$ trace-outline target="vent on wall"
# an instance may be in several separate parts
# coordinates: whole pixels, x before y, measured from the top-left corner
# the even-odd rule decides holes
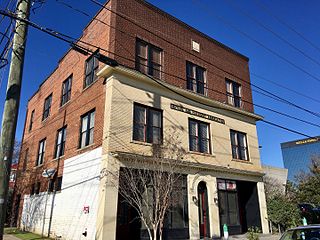
[[[197,51],[195,52],[200,52],[200,44],[197,42],[193,40],[192,41],[192,50]]]

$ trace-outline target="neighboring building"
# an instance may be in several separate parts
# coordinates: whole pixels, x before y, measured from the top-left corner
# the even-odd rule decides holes
[[[60,236],[64,239],[129,239],[139,238],[142,227],[133,226],[129,214],[125,215],[125,221],[120,221],[117,190],[108,183],[108,176],[100,177],[101,170],[112,168],[117,170],[131,157],[139,158],[142,154],[151,155],[154,144],[171,143],[167,140],[173,131],[186,155],[181,160],[181,168],[185,176],[183,180],[186,186],[185,196],[172,224],[165,226],[167,239],[196,239],[221,236],[223,224],[227,224],[231,234],[244,233],[252,226],[258,226],[267,234],[268,226],[262,170],[255,122],[263,118],[253,112],[248,63],[248,58],[231,49],[142,0],[110,0],[87,26],[80,40],[100,47],[100,52],[118,61],[119,66],[110,66],[98,61],[98,55],[85,56],[73,50],[68,51],[52,74],[43,82],[28,104],[19,168],[20,174],[17,183],[16,199],[20,199],[19,223],[21,227],[40,233],[47,233],[50,225],[51,236]],[[108,50],[108,54],[101,49]]]
[[[283,157],[284,167],[288,169],[288,180],[294,182],[297,180],[294,178],[302,172],[308,173],[311,165],[312,161],[311,161],[313,157],[320,157],[320,137],[316,137],[314,138],[310,138],[287,142],[281,144],[282,155]]]
[[[272,186],[270,187],[276,187],[280,188],[283,192],[285,192],[287,181],[288,173],[288,169],[284,168],[275,167],[273,166],[263,165],[262,167],[265,174],[264,178],[265,182],[266,182]]]

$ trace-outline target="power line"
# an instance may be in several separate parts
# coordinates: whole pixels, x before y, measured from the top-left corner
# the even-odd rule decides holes
[[[251,76],[252,75],[257,78],[260,79],[264,80],[264,81],[272,83],[272,84],[281,88],[287,90],[296,94],[303,97],[311,100],[315,102],[320,103],[320,101],[319,100],[304,94],[293,89],[289,88],[288,87],[278,83],[278,82],[273,81],[262,76],[251,72]]]
[[[283,20],[278,17],[263,4],[257,0],[255,0],[257,6],[265,12],[271,16],[280,23],[288,29],[295,33],[297,35],[302,39],[305,41],[315,49],[319,51],[320,53],[320,48],[316,45],[313,43],[302,34],[296,30],[288,24]]]
[[[245,83],[260,89],[260,90],[265,92],[268,94],[264,94],[259,91],[253,90],[254,91],[265,96],[269,97],[273,99],[297,108],[301,110],[305,111],[319,118],[318,114],[312,111],[291,102],[287,101],[282,98],[278,96],[275,97],[275,95],[271,96],[269,91],[263,89],[263,88],[259,87],[245,79],[241,78],[240,78],[216,65],[206,60],[187,51],[181,47],[175,44],[168,40],[168,38],[163,38],[162,36],[158,35],[144,27],[135,22],[131,19],[125,15],[123,14],[118,13],[95,0],[88,0],[107,10],[126,20],[144,30],[154,35],[168,43],[187,53],[192,55],[221,71],[222,71],[235,77],[236,78],[240,79]],[[106,23],[104,23],[104,24],[130,36],[136,38],[136,36],[132,36],[129,34],[110,25]],[[221,77],[225,77],[219,75],[215,72],[211,72],[214,74]],[[172,55],[176,58],[178,56]],[[98,21],[101,22],[101,20]]]
[[[216,13],[216,11],[208,11],[208,6],[206,6],[202,5],[202,10],[206,12],[208,13],[206,14],[213,16],[220,21],[235,31],[239,33],[258,45],[265,49],[269,52],[290,65],[295,68],[304,73],[313,79],[319,82],[320,82],[320,78],[313,74],[309,72],[295,63],[288,59],[269,47],[265,45],[242,30],[231,23],[227,20]],[[201,1],[199,0],[198,1],[199,4],[196,6],[201,6]],[[90,1],[94,1],[96,0],[92,0]]]
[[[76,46],[78,45],[65,39],[60,36],[61,35],[65,37],[67,37],[71,39],[75,39],[74,38],[64,34],[62,34],[56,31],[45,29],[47,28],[41,27],[29,21],[27,22],[32,26],[53,36],[70,44],[71,43],[75,44]],[[78,41],[101,50],[110,53],[118,55],[108,50],[101,48],[90,43],[86,43],[85,41],[81,40]],[[185,81],[187,80],[178,76],[161,71],[162,72],[167,75],[175,77],[183,80]],[[118,56],[123,58],[129,61],[135,62],[136,61],[119,55]],[[6,14],[4,11],[0,10],[0,14],[4,14],[10,17],[11,14]],[[226,95],[227,94],[216,90],[213,91],[215,91],[218,93]],[[292,130],[293,133],[298,133],[298,131]],[[280,113],[278,111],[270,110],[276,113]],[[307,136],[306,135],[302,133],[299,135],[305,136]],[[14,18],[19,19],[18,17],[14,16]],[[293,117],[293,119],[297,120],[297,118]],[[303,120],[301,121],[306,123],[306,121]],[[256,105],[250,102],[248,102],[248,103],[249,103]],[[284,128],[287,130],[288,130],[288,128]],[[90,1],[94,1],[96,0],[92,0]],[[289,116],[291,115],[287,115],[285,116]],[[265,108],[266,110],[268,109],[266,108]],[[54,32],[55,34],[52,33]],[[212,90],[214,89],[209,89]],[[277,125],[276,123],[275,126]],[[58,35],[59,33],[59,37]]]
[[[237,11],[241,12],[242,14],[250,19],[258,25],[264,29],[272,34],[286,44],[310,60],[314,63],[320,66],[320,62],[312,57],[310,56],[302,50],[297,47],[285,38],[280,35],[274,31],[269,27],[264,24],[259,20],[248,13],[235,4],[230,0],[225,0],[226,3]]]

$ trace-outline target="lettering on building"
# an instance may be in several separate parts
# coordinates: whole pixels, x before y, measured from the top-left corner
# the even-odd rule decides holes
[[[294,143],[297,145],[299,145],[303,144],[315,142],[319,141],[319,139],[317,138],[310,138],[312,139],[301,140]]]
[[[186,113],[191,115],[199,117],[213,121],[217,122],[221,124],[225,124],[225,120],[214,116],[203,113],[181,106],[173,104],[170,104],[170,107],[171,109]]]

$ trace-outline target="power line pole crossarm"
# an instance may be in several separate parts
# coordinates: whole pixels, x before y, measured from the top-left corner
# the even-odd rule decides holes
[[[6,213],[6,208],[8,188],[12,159],[15,136],[19,106],[24,59],[28,24],[24,21],[16,20],[15,32],[13,42],[11,61],[4,108],[0,143],[0,240],[3,240],[3,232]],[[18,0],[16,14],[22,19],[28,19],[30,10],[30,0]]]

